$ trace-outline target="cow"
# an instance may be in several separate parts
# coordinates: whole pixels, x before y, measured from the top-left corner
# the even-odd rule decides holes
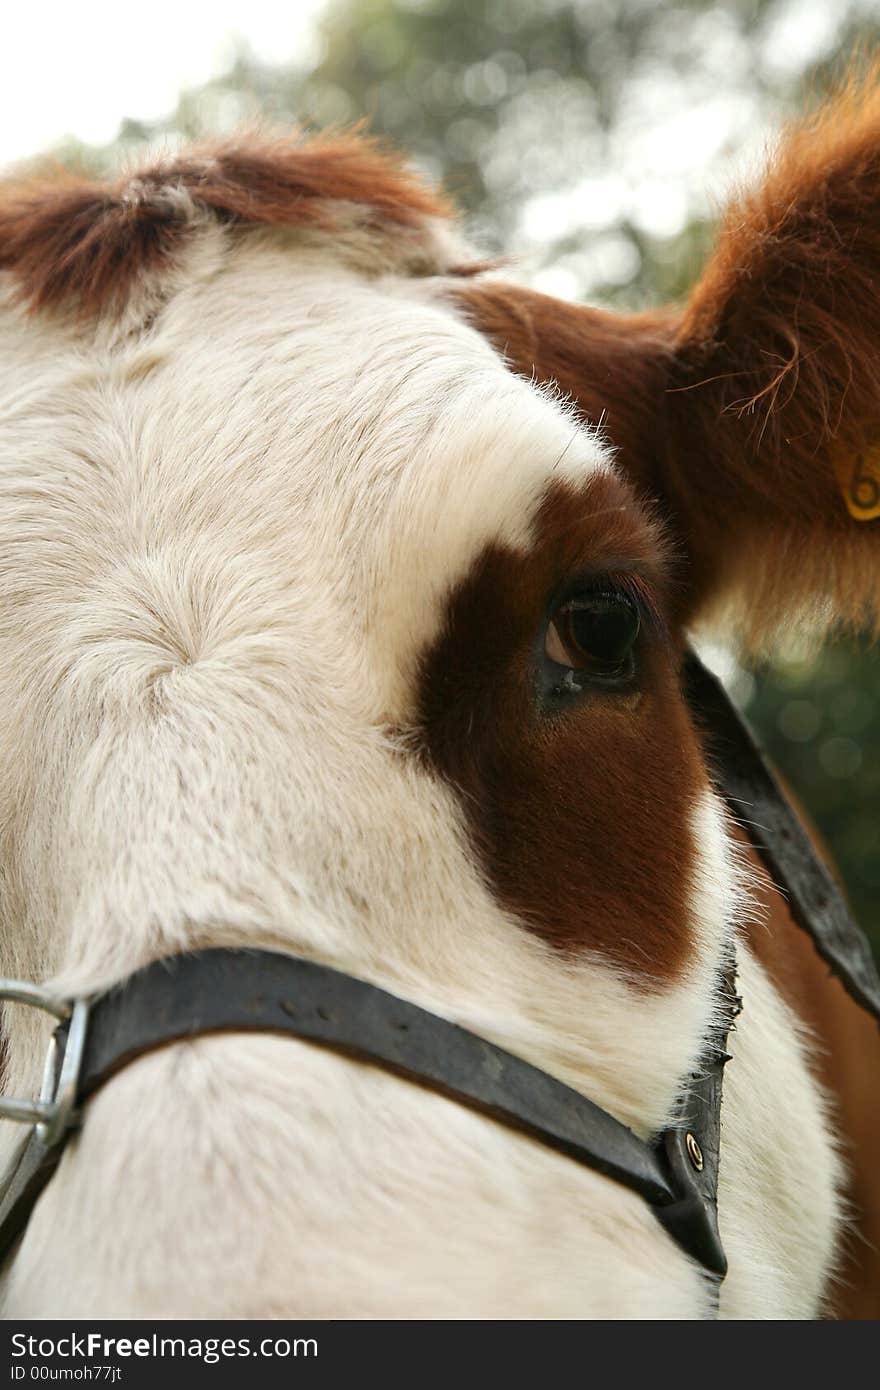
[[[360,135],[243,134],[179,150],[103,183],[75,173],[8,178],[0,193],[0,709],[1,970],[72,997],[100,992],[161,957],[218,947],[266,949],[329,965],[456,1023],[573,1087],[646,1141],[664,1129],[718,1019],[723,968],[735,947],[741,1012],[726,1046],[718,1213],[728,1265],[719,1314],[730,1319],[876,1316],[879,1289],[877,1031],[820,962],[714,787],[699,720],[682,693],[682,659],[693,634],[733,636],[748,656],[768,652],[792,627],[820,639],[831,625],[877,622],[880,524],[862,509],[880,412],[880,85],[875,76],[847,86],[785,136],[759,183],[730,201],[712,254],[685,306],[626,316],[549,298],[509,282],[469,245],[449,204],[379,143]],[[374,1065],[286,1037],[236,1034],[188,1040],[139,1058],[94,1097],[2,1276],[6,1317],[699,1318],[711,1315],[715,1286],[632,1190],[485,1116]],[[48,1024],[13,1004],[5,1009],[7,1093],[37,1093]],[[21,1136],[4,1125],[9,1162]]]

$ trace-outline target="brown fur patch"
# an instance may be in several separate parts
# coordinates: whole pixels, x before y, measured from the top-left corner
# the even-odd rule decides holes
[[[677,584],[670,596],[669,620],[680,625],[691,612],[690,549],[679,511],[667,493],[664,472],[667,454],[666,392],[674,365],[674,346],[679,316],[668,310],[627,316],[560,301],[521,287],[488,281],[465,286],[456,292],[456,300],[464,306],[471,322],[492,341],[515,371],[542,383],[555,382],[578,407],[586,423],[601,425],[603,436],[613,449],[615,465],[636,488],[638,493],[664,520],[677,548]]]
[[[165,266],[192,230],[194,208],[209,212],[220,221],[276,227],[320,227],[332,230],[340,223],[341,204],[361,206],[374,222],[411,230],[430,218],[451,216],[448,203],[404,167],[403,160],[375,141],[355,134],[299,139],[291,137],[251,137],[206,144],[111,182],[101,183],[63,172],[50,179],[7,180],[0,188],[0,266],[17,276],[22,297],[36,309],[72,305],[89,315],[120,307],[140,280]]]
[[[527,555],[496,547],[488,549],[449,601],[446,630],[424,660],[420,719],[430,760],[461,796],[485,870],[499,901],[554,946],[566,951],[594,949],[648,985],[676,977],[689,949],[688,911],[695,850],[687,817],[706,781],[700,750],[678,685],[678,653],[662,626],[643,618],[634,687],[623,692],[589,688],[562,711],[548,714],[539,700],[536,670],[551,598],[584,574],[638,576],[664,610],[669,578],[662,542],[623,483],[609,476],[593,478],[582,492],[558,484],[549,492],[538,523],[535,548]]]

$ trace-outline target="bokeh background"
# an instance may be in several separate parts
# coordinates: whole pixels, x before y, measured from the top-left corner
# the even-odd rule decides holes
[[[75,6],[37,7],[12,17],[0,63],[0,163],[48,154],[105,170],[137,157],[146,143],[174,143],[256,120],[321,127],[360,120],[399,143],[430,176],[441,178],[466,212],[471,233],[489,252],[511,255],[511,274],[547,293],[631,309],[682,295],[698,273],[725,190],[754,169],[785,117],[817,100],[845,67],[880,52],[880,0],[374,0],[300,0],[287,7],[255,0],[215,0],[209,7],[154,0],[148,16],[83,0]],[[880,953],[880,653],[853,639],[835,641],[817,657],[792,648],[767,670],[744,672],[728,653],[712,653],[764,745],[824,834],[839,865],[855,911]]]

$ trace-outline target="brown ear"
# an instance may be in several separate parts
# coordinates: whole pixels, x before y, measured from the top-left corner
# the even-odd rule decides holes
[[[601,421],[623,471],[661,506],[689,562],[682,616],[688,621],[729,615],[753,650],[765,647],[797,623],[820,633],[833,622],[877,626],[880,613],[880,64],[870,79],[851,84],[807,121],[787,132],[761,183],[732,202],[721,224],[716,249],[684,310],[627,317],[564,303],[514,287],[484,282],[463,291],[475,319],[519,370],[557,381],[593,422]]]
[[[832,622],[877,626],[880,615],[880,66],[864,82],[853,82],[810,119],[786,133],[761,184],[730,203],[715,250],[691,297],[677,332],[675,363],[666,398],[666,447],[661,480],[693,559],[694,607],[732,606],[752,647],[766,646],[795,620],[821,631]]]
[[[432,266],[431,222],[452,217],[452,207],[405,167],[400,157],[376,140],[354,132],[316,136],[242,132],[230,138],[210,140],[166,158],[154,157],[138,170],[103,183],[60,168],[45,178],[29,176],[0,179],[0,270],[10,270],[20,298],[34,310],[70,308],[87,317],[125,306],[138,288],[172,263],[206,215],[223,224],[322,229],[331,235],[365,223],[377,240],[383,237],[405,249],[423,274],[427,268],[461,275],[475,273],[479,265]]]

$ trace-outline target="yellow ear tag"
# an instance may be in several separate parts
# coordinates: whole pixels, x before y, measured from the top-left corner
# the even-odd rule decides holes
[[[840,449],[835,453],[834,462],[835,471],[850,515],[858,521],[869,521],[880,517],[880,441],[875,440],[854,453],[851,448]]]

